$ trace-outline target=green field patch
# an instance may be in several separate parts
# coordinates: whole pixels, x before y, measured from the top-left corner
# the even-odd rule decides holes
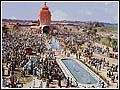
[[[110,33],[110,32],[114,33],[118,33],[118,27],[96,27],[98,33],[99,32],[103,32]]]
[[[118,39],[114,39],[106,37],[102,37],[101,39],[100,37],[100,41],[96,39],[96,42],[101,43],[99,44],[105,45],[110,47],[114,47],[117,46],[118,42]]]

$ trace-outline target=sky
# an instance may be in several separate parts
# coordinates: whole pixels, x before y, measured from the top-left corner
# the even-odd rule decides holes
[[[117,23],[119,18],[118,17],[118,2],[51,2],[47,1],[47,6],[48,6],[52,16],[51,19],[54,20],[61,20],[78,21],[95,21],[104,22],[113,23]],[[37,2],[2,2],[2,6],[1,4],[2,10],[2,18],[12,19],[29,20],[38,20],[39,18],[39,14],[44,4],[44,2],[40,2],[41,1]]]

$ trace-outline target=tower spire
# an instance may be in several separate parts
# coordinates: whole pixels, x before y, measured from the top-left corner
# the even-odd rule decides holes
[[[44,4],[46,7],[46,2]]]

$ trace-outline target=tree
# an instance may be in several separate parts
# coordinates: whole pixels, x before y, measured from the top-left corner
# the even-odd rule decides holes
[[[96,27],[104,27],[104,24],[103,23],[95,22],[94,25]]]
[[[100,42],[101,38],[102,37],[98,36],[96,37],[96,41]]]
[[[96,37],[97,30],[98,29],[93,29],[93,33]]]
[[[107,39],[109,43],[108,42],[108,46],[111,46],[111,41],[112,41],[111,37],[108,36]]]
[[[88,35],[90,35],[90,31],[88,29],[87,34]]]
[[[117,47],[117,40],[112,40],[112,47],[115,47],[113,48]]]
[[[85,29],[81,31],[86,32],[87,32],[87,29]]]
[[[69,28],[65,27],[64,26],[64,30],[67,30]]]
[[[3,33],[7,33],[7,32],[9,28],[8,29],[7,25],[4,25],[2,28]]]
[[[72,28],[70,28],[70,33],[72,30]]]
[[[18,22],[17,25],[16,23],[13,27],[13,30],[17,30],[20,29],[19,24]]]

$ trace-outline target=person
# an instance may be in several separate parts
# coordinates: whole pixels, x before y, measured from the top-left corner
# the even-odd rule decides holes
[[[100,83],[102,84],[101,87],[104,88],[104,82]]]
[[[36,87],[35,86],[35,79],[33,79],[32,84],[32,88]]]
[[[58,85],[61,89],[61,79],[59,77],[58,83]]]
[[[115,68],[115,72],[119,71],[118,70],[118,65],[116,65]]]
[[[39,88],[43,88],[43,81],[41,79],[40,82]]]
[[[17,79],[16,74],[15,76],[13,71],[11,74],[10,81],[11,87],[14,88],[16,87],[16,83]]]
[[[70,85],[72,88],[72,77],[71,79]]]
[[[98,68],[99,70],[98,66],[99,68],[99,63],[96,63],[96,67],[97,71],[98,74]]]
[[[118,88],[118,81],[117,84],[116,88]]]
[[[36,76],[36,68],[33,68],[33,76]]]
[[[81,52],[79,50],[79,60],[81,56]]]
[[[49,88],[49,80],[47,80],[46,85],[47,88]]]
[[[25,78],[26,74],[27,69],[25,67],[23,71],[23,75]]]
[[[33,70],[34,66],[33,68],[34,64],[33,66],[33,61],[31,61],[30,69],[31,67],[30,72],[30,74],[33,74]]]
[[[111,76],[111,71],[109,69],[108,74],[109,79]]]
[[[108,80],[106,88],[109,88],[109,82]]]
[[[69,76],[67,79],[67,84],[66,86],[68,89],[69,85]]]
[[[75,81],[76,85],[75,87],[78,87],[78,85],[77,81]]]
[[[3,76],[2,82],[2,86],[5,87],[6,87],[7,83],[7,79],[4,77]]]
[[[99,72],[101,69],[101,65],[99,63]]]
[[[106,47],[107,57],[109,56],[109,47]]]
[[[101,80],[99,80],[99,82],[98,85],[99,83],[98,87],[101,88]]]
[[[107,61],[107,67],[109,67],[109,61]]]
[[[2,73],[3,77],[4,75],[5,70],[3,64],[2,66]]]
[[[37,70],[37,78],[40,79],[41,75],[41,68]]]
[[[78,53],[76,53],[76,57],[78,60]]]
[[[116,80],[118,80],[118,75],[116,75]]]
[[[52,82],[52,77],[50,73],[49,78],[49,82]]]
[[[115,77],[113,74],[111,77],[112,82],[114,83]]]

